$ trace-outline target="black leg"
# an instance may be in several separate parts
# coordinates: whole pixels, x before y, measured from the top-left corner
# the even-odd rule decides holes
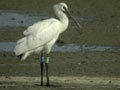
[[[41,55],[41,86],[43,86],[43,73],[44,65],[44,61],[43,52]]]
[[[46,86],[50,86],[49,77],[48,66],[49,60],[48,53],[47,55],[45,64],[46,70],[47,83]]]

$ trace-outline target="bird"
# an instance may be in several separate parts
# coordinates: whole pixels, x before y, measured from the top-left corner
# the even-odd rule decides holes
[[[67,16],[67,15],[71,16],[73,20],[77,25],[80,29],[81,27],[81,26],[75,19],[71,14],[69,10],[68,9],[68,5],[63,2],[59,2],[61,3],[58,3],[54,5],[53,6],[53,10],[55,14],[58,17],[56,18],[51,18],[39,21],[28,27],[23,33],[24,37],[20,39],[16,42],[16,45],[14,51],[16,56],[20,58],[21,60],[25,60],[30,54],[35,53],[41,54],[40,60],[41,72],[41,86],[43,86],[43,72],[44,64],[45,62],[46,71],[46,75],[47,81],[46,85],[49,86],[50,86],[50,83],[48,70],[49,58],[49,54],[53,46],[61,33],[63,33],[67,28],[69,24],[69,20]]]

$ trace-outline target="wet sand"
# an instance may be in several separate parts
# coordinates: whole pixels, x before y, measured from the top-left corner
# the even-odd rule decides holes
[[[114,53],[112,52],[95,52],[75,53],[59,53],[55,52],[50,54],[50,70],[51,75],[60,76],[93,76],[101,76],[108,77],[106,76],[115,77],[119,77],[120,72],[119,71],[119,63],[120,57],[119,52]],[[18,58],[14,56],[14,53],[10,53],[2,52],[4,53],[0,53],[1,60],[0,61],[1,65],[0,71],[2,72],[0,75],[3,76],[7,76],[7,73],[13,76],[19,75],[21,76],[29,74],[34,76],[39,76],[40,74],[39,69],[40,71],[39,65],[39,61],[40,55],[33,54],[30,56],[24,61],[23,62],[18,59]],[[62,68],[61,66],[62,64]],[[58,70],[59,68],[59,72]]]
[[[107,90],[115,90],[119,89],[120,84],[119,79],[120,72],[119,69],[120,58],[119,53],[106,52],[100,53],[102,52],[98,52],[78,53],[51,53],[50,56],[50,61],[49,65],[50,69],[51,84],[54,85],[49,88],[40,86],[40,72],[39,59],[39,55],[36,55],[34,54],[27,58],[28,59],[22,62],[16,57],[15,57],[13,53],[9,53],[3,52],[5,53],[0,53],[0,81],[1,81],[0,85],[0,89],[4,90],[8,90],[12,88],[12,90],[13,90],[17,87],[21,87],[18,89],[25,89],[25,87],[28,89],[48,89],[48,90],[52,89],[56,90],[57,89],[65,89],[63,90],[70,89],[75,89],[94,90],[100,90],[98,89]]]

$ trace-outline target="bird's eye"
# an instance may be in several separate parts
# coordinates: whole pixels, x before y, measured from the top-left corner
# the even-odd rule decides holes
[[[64,8],[66,11],[66,7],[63,6],[63,10]]]

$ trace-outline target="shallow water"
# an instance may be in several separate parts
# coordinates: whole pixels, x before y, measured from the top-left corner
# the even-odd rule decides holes
[[[46,16],[50,14],[45,14],[41,12],[41,16],[40,14],[39,16],[26,13],[15,11],[7,11],[7,12],[2,10],[2,12],[0,9],[0,28],[13,27],[27,27],[33,24],[34,23],[39,21],[40,20],[47,19],[55,16]],[[85,25],[92,21],[95,21],[100,20],[96,17],[92,16],[75,16],[76,19],[84,25]],[[72,24],[72,22],[70,19],[70,24]]]
[[[87,52],[91,51],[89,52],[99,51],[100,52],[105,51],[112,52],[110,51],[115,52],[119,52],[120,51],[120,47],[105,46],[98,46],[94,45],[90,46],[86,45],[83,45],[81,49],[81,46],[78,44],[66,44],[62,46],[57,46],[59,45],[55,44],[52,49],[52,52]],[[15,42],[0,42],[0,52],[4,52],[2,51],[9,52],[13,52],[15,46]]]

